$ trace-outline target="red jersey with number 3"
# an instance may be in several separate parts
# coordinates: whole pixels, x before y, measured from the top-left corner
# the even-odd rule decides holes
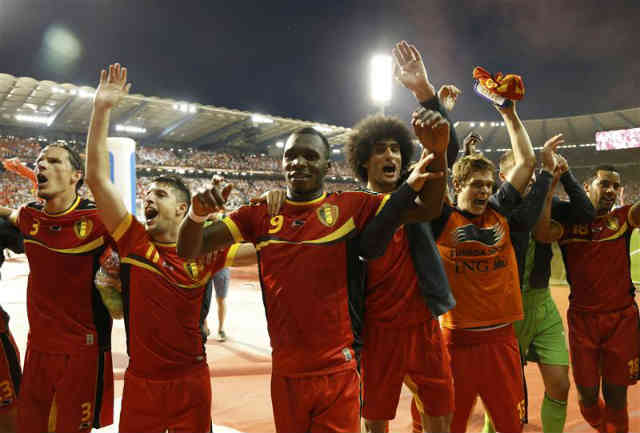
[[[630,217],[631,206],[623,206],[597,218],[589,224],[567,224],[563,226],[563,233],[559,242],[567,272],[567,279],[570,285],[570,307],[576,311],[595,312],[609,312],[624,309],[634,302],[634,287],[631,279],[630,266],[630,238],[635,224]]]
[[[214,252],[195,260],[184,260],[177,255],[176,244],[154,242],[143,225],[128,213],[112,235],[117,244],[121,263],[121,276],[128,350],[130,358],[129,368],[133,373],[146,378],[168,379],[183,376],[204,365],[206,361],[200,326],[200,316],[206,284],[213,274],[231,263],[237,247]]]
[[[353,240],[369,219],[383,207],[388,196],[361,192],[330,193],[310,202],[294,202],[287,200],[277,216],[269,217],[266,205],[262,204],[242,207],[223,220],[238,243],[244,240],[254,243],[258,252],[260,277],[273,354],[273,372],[283,376],[299,376],[325,374],[355,367],[353,350],[354,334],[350,312],[350,297],[354,258],[358,260],[358,250]]]
[[[29,321],[29,343],[31,348],[50,353],[67,353],[98,346],[110,347],[111,319],[94,284],[94,276],[99,266],[98,260],[105,246],[106,230],[98,217],[95,205],[92,201],[77,198],[68,210],[55,214],[48,214],[41,202],[33,202],[19,209],[17,224],[24,237],[24,245],[30,268],[27,291],[27,309]]]

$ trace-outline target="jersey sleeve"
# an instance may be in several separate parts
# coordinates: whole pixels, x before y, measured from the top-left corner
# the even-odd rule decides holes
[[[633,206],[629,205],[630,206],[624,206],[627,208],[625,212],[626,212],[626,219],[628,223],[631,228],[636,228],[640,226],[640,221],[634,221],[633,217],[632,216],[631,210]]]
[[[232,234],[233,238],[236,243],[248,242],[255,243],[256,237],[256,233],[257,219],[261,213],[259,206],[252,205],[254,206],[245,206],[241,207],[222,220]]]
[[[354,192],[349,194],[354,194],[353,198],[360,201],[359,205],[356,203],[357,210],[354,214],[354,221],[358,230],[362,230],[369,220],[379,213],[384,207],[388,201],[390,196],[389,194],[378,194],[363,192]]]
[[[143,225],[128,212],[127,214],[111,235],[112,239],[115,241],[120,258],[124,258],[131,254],[134,249],[142,243],[147,241],[149,237]]]

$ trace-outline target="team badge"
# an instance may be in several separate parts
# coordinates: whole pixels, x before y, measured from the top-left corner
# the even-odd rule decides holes
[[[80,239],[85,239],[91,232],[93,228],[93,223],[90,219],[82,218],[73,224],[73,228],[75,235]]]
[[[620,227],[620,224],[617,218],[618,217],[612,216],[607,219],[606,224],[607,228],[608,228],[613,231],[617,231]]]
[[[316,212],[319,219],[321,223],[327,227],[332,227],[337,222],[339,214],[339,209],[337,205],[324,204],[318,208]]]
[[[197,262],[192,261],[190,262],[185,262],[184,264],[184,268],[187,273],[193,281],[198,281],[203,266]]]

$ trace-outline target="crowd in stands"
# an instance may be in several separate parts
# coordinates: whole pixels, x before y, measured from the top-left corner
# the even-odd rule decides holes
[[[213,151],[200,151],[184,148],[161,148],[146,146],[138,146],[136,152],[137,163],[142,166],[191,168],[200,170],[213,169],[222,169],[245,173],[255,172],[271,174],[281,173],[281,159],[264,154],[243,153],[235,150]],[[0,175],[0,205],[12,207],[17,207],[33,199],[32,186],[29,181],[13,173],[2,171]],[[233,179],[234,190],[231,194],[228,208],[233,209],[248,203],[253,198],[258,198],[263,192],[283,186],[280,181],[259,179]],[[17,157],[24,162],[31,163],[35,160],[44,144],[36,138],[21,138],[8,135],[0,136],[0,159]],[[623,200],[627,205],[640,199],[640,172],[637,165],[630,165],[628,157],[624,163],[615,164],[621,174],[624,187]],[[341,160],[334,160],[327,179],[327,191],[354,189],[355,185],[351,183],[333,182],[335,176],[352,178],[352,173],[346,162]],[[592,159],[585,161],[590,166],[581,168],[573,162],[579,152],[582,160],[593,153],[594,157],[601,155],[590,149],[582,149],[581,152],[574,151],[567,155],[573,171],[578,179],[583,180],[590,174],[596,161]],[[188,170],[185,177],[193,191],[206,185],[208,177],[191,177]],[[142,193],[152,177],[143,176],[138,178],[138,201],[141,202]],[[68,144],[83,155],[84,143],[72,141]],[[608,156],[615,157],[614,153],[634,154],[634,152],[640,153],[640,148],[631,150],[607,152]],[[563,199],[567,196],[559,186],[556,193]],[[80,191],[83,196],[88,196],[88,190],[84,186]]]

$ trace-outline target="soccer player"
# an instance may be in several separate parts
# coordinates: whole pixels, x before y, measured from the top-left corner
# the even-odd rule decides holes
[[[19,350],[9,329],[9,316],[0,306],[0,433],[16,432],[17,403],[22,375]],[[0,218],[0,267],[5,262],[4,251],[7,247],[16,253],[24,253],[23,237],[18,229],[4,218]]]
[[[392,241],[382,257],[368,261],[362,356],[363,410],[367,431],[378,433],[385,432],[389,420],[394,420],[403,381],[411,383],[424,407],[428,420],[425,424],[433,431],[448,432],[453,406],[453,385],[448,354],[445,347],[437,317],[450,309],[454,304],[435,243],[431,237],[426,250],[419,250],[416,241],[420,228],[407,225],[397,230]],[[366,184],[368,190],[380,193],[390,193],[396,189],[412,158],[413,146],[410,130],[398,119],[379,115],[366,118],[356,125],[345,150],[345,156],[356,176]],[[443,292],[435,301],[432,297],[425,299],[421,292],[421,275],[416,272],[416,267],[423,265],[428,254],[432,260],[430,268],[422,271],[441,277],[439,285]],[[422,254],[421,260],[416,262],[414,256]]]
[[[514,326],[523,360],[537,363],[545,386],[545,393],[541,408],[542,427],[544,432],[562,432],[566,418],[567,400],[570,385],[568,374],[569,358],[562,321],[549,289],[549,282],[552,253],[550,245],[535,241],[532,230],[511,234],[520,270],[520,279],[523,299],[524,321],[515,322]],[[572,218],[577,221],[590,222],[595,215],[595,210],[582,187],[569,170],[566,160],[555,151],[564,141],[562,135],[558,134],[546,142],[541,153],[543,162],[551,153],[557,162],[551,187],[541,187],[542,174],[538,175],[520,207],[515,212],[529,214],[537,218],[547,200],[552,200],[552,214],[560,219]],[[514,167],[513,152],[507,151],[500,159],[500,176],[503,180]],[[553,198],[553,192],[559,180],[569,196],[569,203]],[[485,416],[485,432],[493,431],[489,417]],[[547,196],[543,203],[538,196],[546,191]]]
[[[77,431],[86,432],[113,423],[113,377],[110,345],[111,319],[93,282],[107,234],[93,202],[80,198],[77,193],[83,181],[84,175],[81,157],[63,142],[55,142],[42,150],[36,161],[37,193],[41,200],[30,203],[16,210],[1,207],[0,216],[6,216],[24,235],[25,251],[30,267],[27,291],[27,308],[30,330],[18,405],[17,431],[26,433],[48,431]]]
[[[511,140],[516,164],[498,191],[491,196],[494,179],[494,164],[479,154],[465,156],[454,164],[452,177],[457,200],[456,208],[445,204],[441,217],[432,221],[433,231],[456,302],[456,307],[443,315],[444,334],[452,361],[452,370],[455,387],[455,410],[451,426],[451,432],[465,432],[470,413],[478,395],[482,398],[498,431],[521,432],[524,412],[524,393],[520,357],[512,323],[523,318],[517,261],[511,241],[511,231],[519,229],[520,222],[509,218],[521,201],[534,169],[535,157],[528,135],[516,112],[514,102],[512,106],[500,109]]]
[[[569,341],[574,380],[578,389],[580,409],[585,420],[598,431],[628,432],[627,387],[637,382],[639,372],[640,336],[637,306],[634,299],[635,288],[631,279],[630,268],[630,239],[633,229],[640,224],[640,202],[613,209],[621,184],[621,176],[614,166],[604,165],[596,168],[595,173],[583,184],[588,196],[596,210],[597,216],[592,222],[587,223],[570,219],[551,219],[550,200],[542,215],[536,231],[537,239],[544,242],[558,241],[562,252],[571,292],[567,317],[569,332]],[[601,386],[604,402],[599,398]]]
[[[177,256],[175,243],[179,224],[186,214],[190,203],[190,192],[178,176],[162,176],[155,179],[145,193],[144,204],[145,224],[140,223],[128,212],[117,190],[109,179],[109,165],[106,144],[111,110],[129,90],[126,69],[116,63],[100,73],[100,83],[96,92],[87,143],[87,182],[97,202],[101,218],[116,244],[119,253],[125,321],[127,332],[127,347],[130,359],[125,376],[119,431],[126,432],[177,431],[208,432],[211,428],[211,384],[201,332],[200,316],[205,284],[217,270],[233,262],[235,253],[255,255],[252,246],[239,246],[205,255],[197,260],[183,260]]]
[[[442,156],[449,141],[449,124],[440,114],[430,111],[421,114],[414,122],[424,146],[435,154],[427,156],[426,150],[406,181],[390,196],[363,192],[325,193],[323,184],[329,165],[329,145],[325,137],[313,128],[303,128],[291,134],[286,143],[282,162],[287,186],[287,199],[278,216],[269,217],[266,204],[246,206],[232,213],[222,222],[203,229],[202,222],[208,214],[219,210],[224,203],[223,195],[215,186],[193,197],[190,217],[181,224],[178,249],[181,255],[194,258],[241,240],[252,242],[258,251],[260,276],[272,349],[273,369],[271,385],[271,396],[277,432],[355,432],[360,430],[359,378],[357,374],[354,346],[361,326],[363,301],[362,265],[359,258],[380,256],[399,225],[411,219],[427,220],[440,213],[444,190]],[[427,167],[431,162],[439,173],[428,172]],[[414,204],[420,192],[420,208]]]

